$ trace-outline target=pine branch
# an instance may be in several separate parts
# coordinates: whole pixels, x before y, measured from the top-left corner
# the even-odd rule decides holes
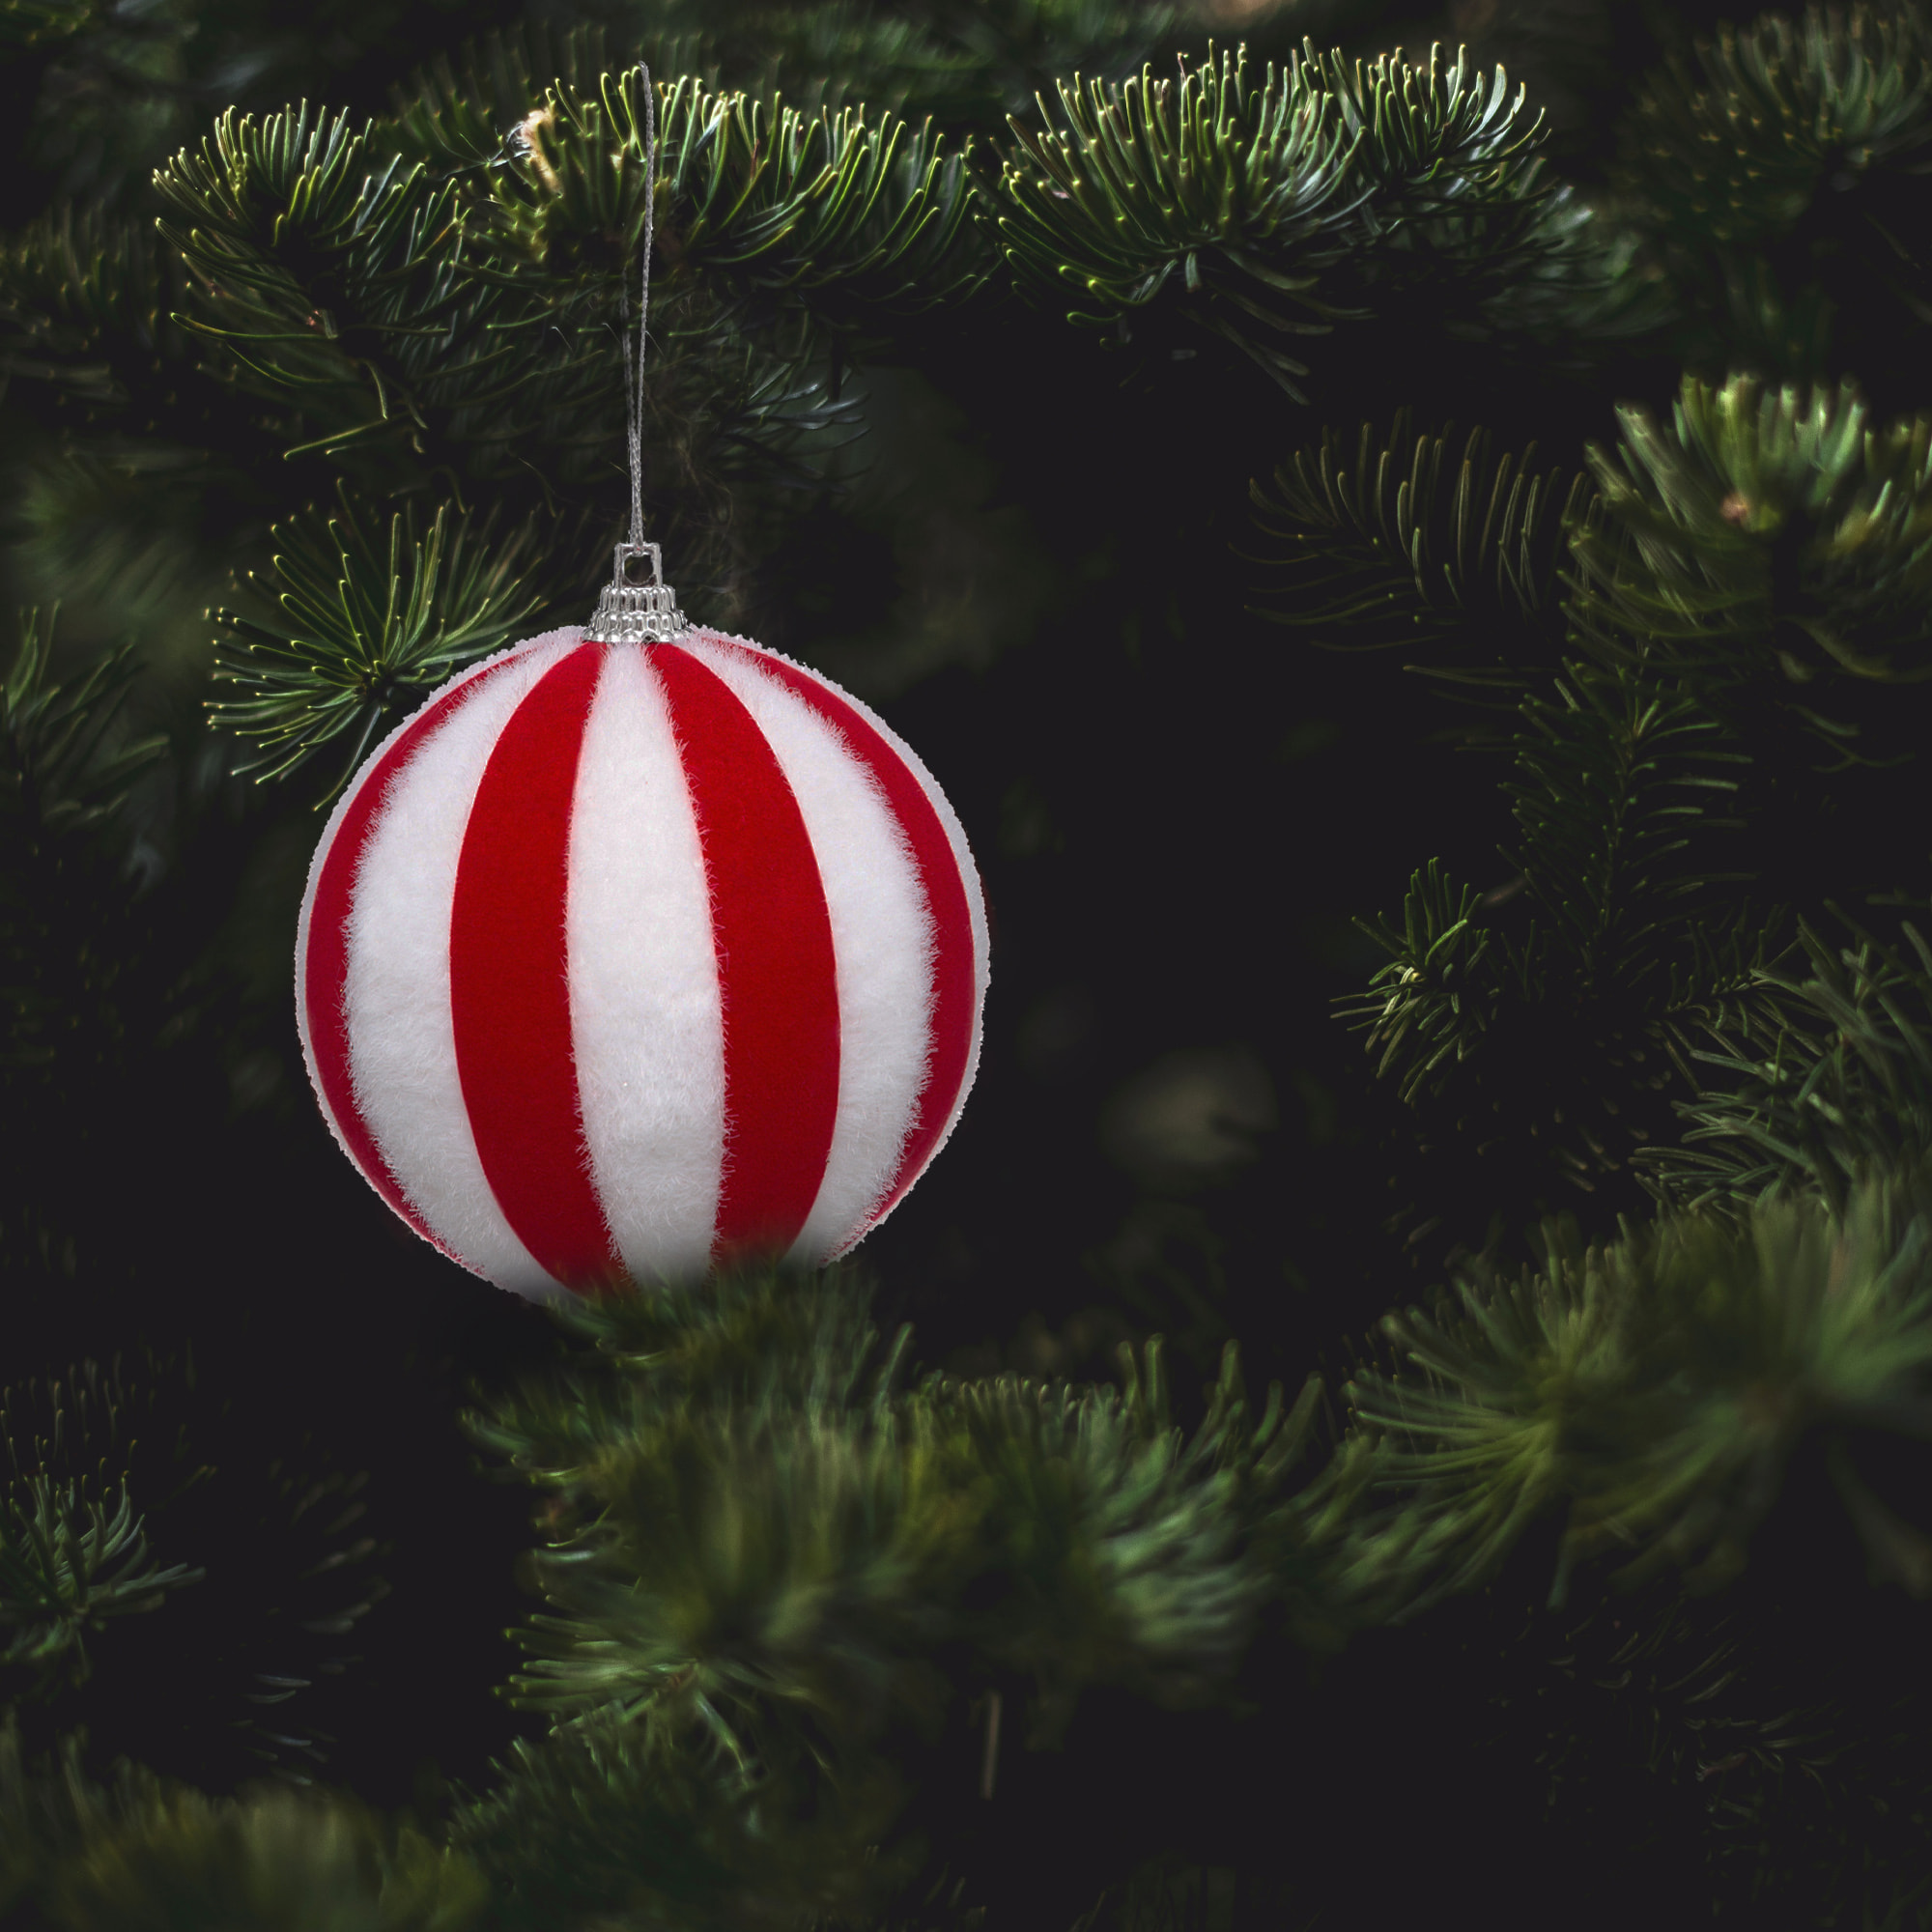
[[[550,94],[494,167],[431,166],[394,152],[388,132],[294,111],[260,122],[231,116],[159,178],[162,194],[195,223],[168,228],[200,285],[192,321],[215,358],[274,408],[292,457],[323,457],[370,494],[486,491],[510,512],[566,511],[611,490],[622,460],[616,322],[643,217],[641,107],[635,73],[595,99]],[[857,406],[827,394],[837,370],[827,327],[953,294],[979,271],[961,252],[969,203],[964,158],[889,118],[815,120],[685,82],[667,98],[659,186],[661,249],[646,387],[646,501],[702,608],[706,570],[726,578],[752,526],[725,514],[736,484],[811,479],[798,452],[850,431]],[[417,104],[415,137],[435,135],[436,104]]]
[[[7,829],[30,859],[51,860],[54,840],[102,833],[140,778],[165,753],[165,740],[154,736],[129,743],[116,742],[121,711],[139,669],[130,643],[99,659],[73,678],[57,684],[51,671],[55,611],[43,618],[37,610],[21,612],[19,641],[3,689],[5,765],[0,767],[0,808],[5,810]]]
[[[627,62],[600,22],[581,22],[560,33],[541,19],[526,19],[463,44],[454,56],[441,52],[392,91],[392,112],[382,126],[382,138],[408,160],[425,162],[436,175],[505,166],[518,156],[521,124],[541,108],[547,91],[569,99],[596,101],[604,76],[622,71]],[[657,75],[693,77],[709,87],[719,86],[718,54],[709,35],[667,30],[641,48]]]
[[[1526,87],[1507,100],[1507,75],[1496,67],[1487,89],[1461,47],[1453,69],[1443,70],[1440,43],[1432,43],[1427,64],[1403,61],[1401,47],[1367,67],[1347,61],[1339,49],[1320,55],[1306,39],[1300,82],[1336,99],[1345,128],[1364,138],[1351,163],[1375,187],[1359,214],[1363,239],[1355,268],[1383,314],[1424,288],[1446,334],[1472,341],[1531,332],[1564,336],[1576,320],[1616,332],[1634,321],[1618,298],[1616,251],[1569,185],[1542,179],[1544,161],[1533,153],[1547,138],[1543,111],[1521,126]]]
[[[99,14],[94,0],[8,0],[0,10],[0,44],[18,49],[29,49],[61,43],[84,33],[95,25]]]
[[[1829,367],[1833,316],[1856,282],[1916,328],[1932,317],[1932,249],[1919,210],[1932,130],[1932,32],[1917,5],[1824,11],[1807,5],[1801,24],[1774,13],[1696,45],[1701,82],[1678,54],[1647,79],[1631,115],[1609,185],[1620,214],[1691,304],[1717,319],[1731,357],[1775,378],[1813,381]]]
[[[1571,528],[1601,518],[1600,502],[1581,470],[1565,487],[1560,470],[1533,473],[1536,445],[1492,460],[1489,432],[1475,428],[1464,442],[1460,466],[1443,474],[1453,424],[1435,435],[1411,432],[1406,407],[1398,410],[1385,440],[1363,422],[1350,467],[1340,433],[1324,427],[1320,450],[1304,445],[1274,472],[1274,492],[1250,484],[1258,526],[1273,542],[1266,605],[1251,607],[1274,622],[1318,634],[1311,640],[1325,650],[1365,651],[1425,647],[1431,657],[1403,668],[1440,681],[1454,696],[1492,714],[1515,711],[1532,670],[1554,661],[1558,613],[1555,575]]]
[[[1784,709],[1844,765],[1861,762],[1856,727],[1813,708],[1861,681],[1918,685],[1932,675],[1925,644],[1927,605],[1932,599],[1932,537],[1923,533],[1932,495],[1932,418],[1921,414],[1873,432],[1852,387],[1773,394],[1755,378],[1738,376],[1717,391],[1687,376],[1667,432],[1638,407],[1619,410],[1624,440],[1614,459],[1593,444],[1586,453],[1610,516],[1605,525],[1577,528],[1572,542],[1577,573],[1564,576],[1576,639],[1605,664],[1628,663],[1640,653],[1719,693],[1780,674],[1789,687],[1820,687],[1784,700]]]
[[[661,176],[672,201],[666,251],[693,270],[747,294],[782,291],[822,303],[836,284],[843,300],[872,310],[924,307],[960,298],[987,273],[961,246],[969,208],[969,148],[951,156],[930,121],[915,130],[891,113],[868,118],[852,108],[817,118],[738,95],[720,96],[687,80],[664,92]],[[623,153],[640,165],[644,149],[640,78],[631,70],[604,85],[603,111]],[[532,137],[542,141],[564,124],[538,120]]]
[[[92,1832],[72,1857],[46,1876],[44,1893],[55,1923],[81,1927],[204,1923],[394,1927],[399,1932],[456,1932],[477,1923],[490,1902],[487,1883],[461,1854],[438,1848],[415,1830],[391,1826],[349,1795],[270,1791],[220,1802],[190,1790],[156,1785],[134,1795],[113,1826]]]
[[[1550,687],[1520,701],[1512,776],[1507,781],[1520,839],[1501,855],[1515,878],[1487,895],[1452,884],[1436,863],[1413,875],[1401,923],[1357,922],[1391,956],[1363,994],[1337,1001],[1411,1107],[1428,1097],[1447,1130],[1485,1149],[1509,1140],[1521,1167],[1533,1163],[1588,1191],[1668,1122],[1652,1099],[1672,1068],[1690,1092],[1697,1088],[1690,1058],[1706,1028],[1773,1005],[1757,978],[1781,952],[1782,914],[1756,910],[1734,893],[1750,874],[1719,868],[1741,827],[1732,803],[1747,759],[1688,685],[1635,668],[1571,664]],[[1592,1090],[1579,1091],[1575,1074],[1584,1065],[1597,1074]]]
[[[61,1684],[71,1688],[85,1682],[92,1669],[86,1636],[101,1631],[108,1619],[159,1609],[168,1591],[202,1580],[207,1572],[177,1563],[164,1567],[149,1553],[142,1518],[135,1513],[124,1483],[116,1499],[89,1494],[80,1483],[54,1484],[43,1474],[16,1475],[0,1497],[0,1628],[10,1633],[0,1664],[28,1667],[36,1680],[27,1695],[44,1698]]]
[[[1691,899],[1706,913],[1712,888],[1747,883],[1749,873],[1714,871],[1690,854],[1694,833],[1742,831],[1734,804],[1747,754],[1725,747],[1728,734],[1688,685],[1672,685],[1626,667],[1608,674],[1573,663],[1552,683],[1551,695],[1532,694],[1522,703],[1514,774],[1504,784],[1521,842],[1503,855],[1550,927],[1550,940],[1574,961],[1577,995],[1589,1002],[1615,986],[1641,997],[1667,927],[1685,925]]]
[[[1885,945],[1846,921],[1856,944],[1834,951],[1802,922],[1798,933],[1811,971],[1804,979],[1765,972],[1761,983],[1780,997],[1772,1011],[1741,1010],[1730,1025],[1711,1029],[1715,1049],[1696,1050],[1692,1057],[1711,1069],[1696,1099],[1677,1105],[1688,1125],[1681,1146],[1647,1150],[1644,1161],[1662,1201],[1718,1210],[1800,1188],[1816,1189],[1839,1211],[1865,1175],[1913,1164],[1932,1152],[1932,952],[1914,925],[1902,925],[1913,955]]]
[[[605,1711],[555,1728],[540,1741],[519,1739],[495,1791],[465,1803],[451,1823],[451,1851],[471,1862],[492,1886],[493,1923],[512,1932],[533,1932],[596,1917],[668,1927],[795,1923],[804,1916],[853,1923],[877,1911],[916,1869],[917,1850],[889,1840],[904,1796],[890,1767],[875,1756],[812,1764],[781,1759],[723,1777],[692,1736],[693,1722],[636,1724]]]
[[[1471,83],[1464,55],[1445,73],[1435,46],[1425,69],[1387,54],[1364,71],[1304,41],[1305,55],[1254,88],[1242,50],[1157,82],[1150,71],[1122,87],[1059,85],[1060,123],[1038,132],[1012,123],[1018,145],[1004,168],[1002,232],[1018,283],[1043,300],[1075,285],[1085,297],[1068,320],[1127,330],[1168,310],[1227,339],[1258,361],[1294,401],[1307,400],[1294,380],[1311,372],[1277,340],[1281,333],[1322,334],[1396,303],[1423,277],[1450,333],[1481,338],[1561,317],[1604,295],[1613,280],[1597,260],[1587,214],[1524,154],[1541,139],[1541,121],[1518,129],[1522,94],[1505,110],[1500,70],[1488,95]],[[1342,286],[1372,295],[1374,307],[1316,295],[1326,274],[1346,263]]]
[[[1687,378],[1672,436],[1628,412],[1622,475],[1598,449],[1589,454],[1604,493],[1589,514],[1565,523],[1576,568],[1561,573],[1572,641],[1592,653],[1519,700],[1511,796],[1520,838],[1503,856],[1516,877],[1484,904],[1435,905],[1418,878],[1402,928],[1369,927],[1392,954],[1367,998],[1349,1005],[1411,1105],[1426,1093],[1448,1109],[1435,1125],[1491,1151],[1523,1128],[1543,1146],[1512,1151],[1520,1174],[1548,1160],[1583,1188],[1666,1133],[1662,1075],[1675,1074],[1683,1103],[1710,1083],[1694,1063],[1709,1029],[1773,1038],[1788,1008],[1776,983],[1785,939],[1782,919],[1733,900],[1757,868],[1742,840],[1753,797],[1802,810],[1803,792],[1782,798],[1797,745],[1832,744],[1837,767],[1912,756],[1912,716],[1888,687],[1912,680],[1926,599],[1916,509],[1928,430],[1919,421],[1869,436],[1857,402],[1822,397],[1810,408],[1742,377],[1718,393]],[[1800,682],[1828,684],[1838,718],[1782,696]],[[1572,1068],[1606,1065],[1616,1077],[1596,1092],[1578,1092]],[[1373,514],[1358,493],[1350,515],[1360,530]],[[1304,477],[1303,516],[1322,508]]]
[[[558,1313],[608,1363],[530,1381],[465,1424],[478,1443],[511,1459],[517,1477],[551,1492],[528,1574],[554,1606],[517,1635],[537,1662],[510,1686],[513,1701],[553,1710],[565,1720],[548,1747],[525,1749],[508,1787],[475,1808],[465,1837],[496,1871],[512,1871],[518,1842],[530,1861],[514,1886],[554,1886],[582,1804],[672,1805],[709,1887],[742,1856],[721,1849],[754,1811],[806,1833],[785,1855],[810,1888],[836,1868],[849,1814],[807,1829],[823,1779],[851,1792],[877,1834],[904,1798],[888,1739],[932,1731],[965,1690],[939,1663],[964,1656],[972,1682],[1033,1687],[1027,1743],[1049,1745],[1065,1732],[1082,1687],[1109,1682],[1173,1709],[1224,1700],[1265,1606],[1311,1591],[1285,1486],[1314,1418],[1313,1385],[1289,1414],[1276,1388],[1261,1416],[1251,1414],[1232,1348],[1193,1437],[1172,1428],[1158,1346],[1126,1362],[1123,1389],[928,1379],[908,1391],[895,1386],[905,1340],[883,1351],[864,1319],[865,1291],[838,1273],[796,1281],[777,1273],[722,1282],[718,1300],[671,1292]],[[658,1850],[625,1882],[657,1886]]]
[[[306,105],[264,120],[226,113],[197,150],[185,150],[155,179],[161,200],[190,225],[163,220],[160,231],[186,262],[202,299],[183,320],[243,386],[280,405],[298,453],[414,456],[457,475],[449,398],[498,369],[516,351],[488,339],[465,276],[455,186],[430,185],[421,167],[379,166],[365,133],[352,131],[347,116],[312,115]]]
[[[53,613],[21,612],[20,639],[0,697],[0,907],[6,914],[0,951],[0,980],[10,1016],[0,1073],[25,1119],[25,1070],[50,1066],[75,1029],[75,1010],[91,1009],[109,1037],[121,1031],[122,980],[130,961],[111,938],[105,947],[84,914],[105,894],[108,908],[119,909],[127,895],[114,890],[128,848],[119,814],[133,787],[165,754],[158,737],[128,741],[121,727],[123,707],[138,671],[131,642],[98,659],[77,676],[58,683],[52,675]],[[23,1203],[30,1224],[8,1231],[13,1237],[58,1238],[36,1204]],[[126,937],[109,911],[115,939]]]
[[[1011,122],[1017,146],[1004,167],[999,229],[1018,285],[1043,301],[1077,295],[1071,322],[1121,327],[1159,298],[1249,355],[1296,401],[1306,400],[1293,380],[1310,373],[1277,339],[1282,334],[1325,334],[1348,313],[1318,297],[1323,253],[1374,191],[1374,183],[1350,174],[1367,130],[1348,131],[1335,97],[1304,82],[1299,67],[1254,84],[1242,51],[1214,56],[1201,67],[1159,81],[1148,71],[1123,85],[1059,83],[1059,121],[1041,99],[1046,127],[1037,131]]]
[[[242,687],[242,696],[210,700],[213,722],[259,744],[260,750],[244,769],[280,779],[345,739],[349,749],[327,797],[340,792],[384,726],[455,671],[504,645],[544,600],[539,567],[549,530],[534,519],[499,540],[487,518],[469,519],[442,504],[420,538],[412,506],[387,518],[386,540],[371,531],[378,519],[339,484],[337,516],[300,518],[274,530],[273,578],[264,583],[250,575],[248,610],[217,612],[216,680]]]
[[[1546,1224],[1547,1264],[1511,1284],[1481,1264],[1462,1276],[1454,1315],[1387,1317],[1382,1329],[1420,1374],[1363,1369],[1348,1386],[1353,1420],[1332,1464],[1307,1495],[1312,1536],[1335,1549],[1335,1585],[1371,1614],[1404,1617],[1492,1576],[1533,1520],[1555,1511],[1568,1520],[1550,1602],[1561,1604],[1577,1564],[1615,1551],[1630,1558],[1618,1578],[1634,1584],[1675,1563],[1702,1589],[1737,1576],[1799,1438],[1815,1432],[1825,1437],[1832,1472],[1877,1571],[1918,1596],[1932,1594],[1932,1540],[1871,1492],[1843,1439],[1852,1427],[1932,1434],[1924,1388],[1932,1358],[1932,1224],[1926,1219],[1922,1177],[1905,1174],[1862,1182],[1839,1215],[1815,1196],[1759,1205],[1741,1228],[1714,1216],[1679,1213],[1593,1248],[1554,1222]]]
[[[101,412],[125,409],[145,374],[165,363],[176,373],[186,360],[186,340],[170,317],[184,287],[175,257],[156,247],[152,225],[69,203],[8,241],[0,281],[0,315],[5,317],[4,370],[9,378],[36,379],[59,384]]]
[[[342,1678],[357,1660],[341,1653],[388,1586],[366,1568],[378,1546],[367,1530],[366,1473],[348,1477],[304,1440],[293,1455],[236,1440],[237,1426],[197,1359],[142,1350],[134,1365],[93,1363],[0,1389],[0,1435],[5,1440],[6,1612],[15,1664],[34,1673],[18,1711],[27,1740],[50,1747],[58,1730],[85,1727],[89,1762],[105,1766],[123,1755],[209,1788],[270,1776],[303,1786],[330,1757],[328,1680]],[[204,1556],[245,1546],[247,1562],[162,1566],[146,1548]]]

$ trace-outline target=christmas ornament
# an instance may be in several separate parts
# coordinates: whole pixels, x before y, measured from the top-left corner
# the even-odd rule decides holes
[[[898,1203],[951,1133],[976,1071],[988,956],[980,880],[956,816],[919,758],[867,707],[813,671],[747,640],[690,626],[663,580],[657,546],[640,542],[640,384],[632,384],[627,328],[634,529],[589,627],[567,627],[520,643],[451,679],[368,759],[335,809],[313,860],[298,935],[298,1016],[311,1080],[334,1136],[384,1201],[446,1255],[503,1287],[533,1297],[695,1275],[720,1261],[763,1254],[812,1266],[843,1254]]]

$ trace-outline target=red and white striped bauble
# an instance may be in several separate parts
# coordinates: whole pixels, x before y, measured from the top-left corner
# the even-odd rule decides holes
[[[593,642],[574,626],[524,642],[449,681],[368,760],[334,811],[312,863],[297,950],[298,1012],[308,1067],[330,1128],[369,1182],[419,1234],[476,1273],[529,1297],[696,1276],[716,1262],[762,1253],[812,1266],[846,1252],[900,1200],[952,1131],[977,1068],[988,950],[980,884],[957,817],[917,755],[866,707],[812,671],[753,644],[699,629],[652,643]]]

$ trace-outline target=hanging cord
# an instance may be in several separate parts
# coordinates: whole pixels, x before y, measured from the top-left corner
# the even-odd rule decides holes
[[[647,320],[654,228],[656,136],[655,90],[647,63],[639,61],[646,113],[645,209],[638,343],[634,358],[629,332],[627,290],[620,278],[620,321],[624,351],[631,500],[630,544],[640,547],[644,543],[641,499],[641,439],[643,412],[642,370],[647,345]]]
[[[648,344],[648,312],[654,227],[658,138],[655,88],[647,63],[639,61],[645,107],[645,203],[638,336],[634,354],[630,333],[628,291],[622,272],[619,281],[620,331],[625,364],[625,405],[631,490],[631,517],[628,540],[616,544],[612,582],[603,590],[584,636],[586,641],[627,643],[668,641],[693,629],[676,603],[675,592],[664,582],[659,546],[645,539],[642,501],[643,369]],[[634,582],[631,569],[638,563],[649,564],[649,580]]]

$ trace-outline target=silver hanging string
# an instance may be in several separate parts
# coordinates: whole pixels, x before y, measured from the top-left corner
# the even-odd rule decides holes
[[[625,366],[625,398],[631,497],[629,539],[616,545],[612,582],[601,592],[597,609],[584,635],[588,641],[622,642],[666,641],[693,628],[676,605],[675,592],[663,582],[660,547],[643,538],[642,498],[643,364],[646,353],[651,259],[653,247],[657,144],[655,89],[647,64],[639,62],[646,115],[644,226],[637,348],[634,356],[630,335],[627,287],[619,280],[620,329]],[[635,584],[628,580],[631,561],[642,557],[650,561],[650,583]]]
[[[645,202],[638,342],[634,360],[629,334],[627,292],[620,281],[620,319],[624,352],[628,427],[630,478],[632,491],[630,539],[634,547],[643,542],[641,496],[642,371],[647,348],[647,325],[651,265],[654,234],[656,138],[655,92],[647,63],[639,62],[646,114]]]

